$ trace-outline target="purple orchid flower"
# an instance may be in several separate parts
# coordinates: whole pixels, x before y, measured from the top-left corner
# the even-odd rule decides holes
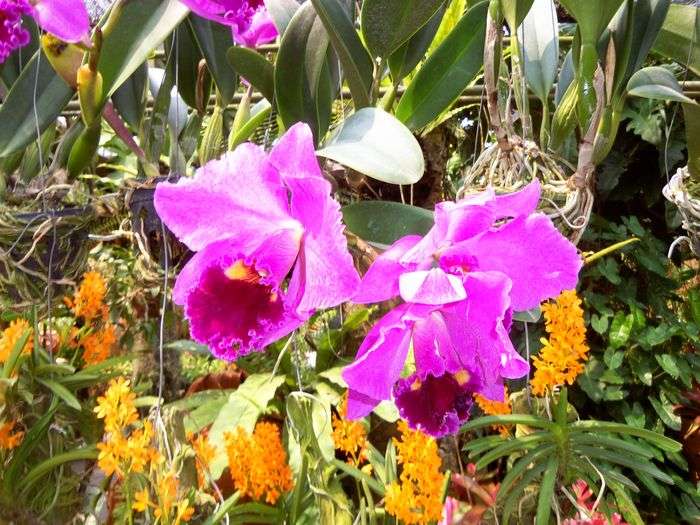
[[[0,0],[0,64],[4,62],[14,51],[28,44],[30,40],[30,33],[22,26],[22,15],[31,15],[42,29],[54,35],[61,40],[71,43],[82,42],[89,46],[90,23],[88,14],[83,0]]]
[[[248,47],[255,47],[273,41],[278,36],[278,32],[267,9],[263,0],[181,0],[191,11],[202,17],[231,27],[234,41],[238,44]]]
[[[575,247],[559,233],[548,217],[535,211],[540,195],[540,183],[534,182],[520,192],[497,197],[492,189],[458,202],[444,202],[436,206],[434,226],[425,237],[409,236],[399,240],[378,258],[366,274],[354,302],[374,303],[400,296],[406,302],[390,312],[374,326],[361,346],[355,362],[344,370],[343,376],[349,387],[348,418],[364,417],[381,401],[393,397],[402,416],[413,426],[438,437],[453,432],[469,417],[473,393],[479,393],[492,400],[503,401],[503,380],[519,378],[527,374],[530,365],[517,354],[508,336],[513,311],[529,310],[566,289],[575,287],[582,262]],[[416,371],[406,379],[401,377],[411,347]]]
[[[321,173],[315,154],[311,130],[306,124],[297,124],[286,133],[269,155],[256,145],[248,143],[199,169],[193,179],[183,179],[176,183],[160,183],[156,189],[154,203],[159,216],[177,237],[196,253],[179,274],[173,292],[173,300],[184,307],[192,336],[196,341],[208,345],[217,357],[232,360],[262,348],[298,328],[318,309],[333,307],[352,298],[360,281],[344,237],[339,206],[331,197],[331,186]]]

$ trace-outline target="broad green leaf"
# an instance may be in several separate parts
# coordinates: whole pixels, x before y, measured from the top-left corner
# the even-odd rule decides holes
[[[230,396],[228,401],[221,409],[209,432],[209,442],[217,448],[217,454],[210,464],[210,470],[214,479],[218,479],[227,465],[227,459],[225,449],[225,433],[233,432],[240,427],[248,433],[252,433],[258,419],[264,412],[277,390],[286,381],[284,376],[273,376],[269,374],[255,374],[248,377],[244,383]]]
[[[560,4],[576,19],[581,36],[582,43],[588,45],[595,46],[598,40],[615,14],[622,4],[624,0],[588,0],[584,1],[576,0],[560,0]]]
[[[165,40],[187,15],[189,11],[179,0],[124,0],[114,6],[103,28],[103,43],[98,65],[98,70],[103,76],[103,101],[113,94],[116,89],[147,59],[151,52]]]
[[[426,24],[443,4],[445,0],[366,0],[362,3],[361,20],[361,28],[367,47],[373,56],[387,58],[406,42]]]
[[[265,5],[272,18],[273,22],[277,29],[280,36],[283,36],[293,16],[300,7],[300,4],[295,0],[265,0]]]
[[[657,354],[655,357],[657,361],[664,371],[673,377],[673,379],[679,379],[681,372],[675,356],[668,354]]]
[[[282,121],[287,128],[300,121],[309,124],[317,141],[325,134],[329,121],[328,117],[332,100],[318,91],[329,46],[329,38],[312,5],[308,2],[296,12],[282,39],[276,63],[274,76],[276,105]]]
[[[230,63],[238,74],[252,85],[272,104],[274,100],[274,66],[262,55],[251,49],[236,46],[229,49],[227,53],[227,58]]]
[[[692,104],[694,102],[683,94],[683,89],[669,70],[663,67],[655,66],[650,66],[636,72],[630,79],[627,85],[627,90],[629,95],[652,99],[658,99],[668,101],[683,102]]]
[[[172,73],[177,90],[182,98],[189,107],[195,108],[197,104],[196,99],[198,68],[203,56],[194,39],[193,34],[186,21],[177,27],[173,33],[165,40],[164,45],[166,52],[166,63],[168,69],[172,69]]]
[[[688,168],[691,178],[695,181],[700,181],[700,105],[696,103],[684,103],[683,107],[685,119],[686,133],[688,149]],[[700,298],[692,294],[689,297],[698,301],[691,301],[691,305],[695,322],[700,324]]]
[[[429,53],[432,53],[444,40],[459,22],[469,5],[473,4],[474,2],[469,2],[466,0],[448,0],[447,4],[447,8],[442,20],[429,49]]]
[[[144,61],[134,72],[112,95],[112,100],[116,109],[122,117],[134,131],[138,131],[145,112],[147,93],[148,66]]]
[[[21,150],[37,139],[37,125],[41,134],[53,124],[72,97],[74,92],[55,72],[42,51],[38,51],[23,70],[0,107],[0,120],[3,124],[0,128],[0,158]]]
[[[482,66],[485,35],[487,3],[481,2],[470,9],[450,34],[428,59],[414,78],[402,98],[396,110],[396,117],[414,130],[427,126],[443,112],[450,107],[463,91],[476,77]]]
[[[664,397],[662,392],[660,399],[650,396],[649,401],[657,414],[663,423],[674,431],[680,431],[681,427],[681,420],[680,416],[676,415],[673,409],[673,405]]]
[[[345,224],[350,231],[366,241],[385,246],[389,246],[399,239],[407,235],[425,235],[434,224],[433,213],[425,209],[394,202],[378,201],[362,201],[343,207],[342,211]]]
[[[43,461],[30,470],[27,475],[23,477],[20,487],[25,494],[32,488],[35,483],[48,474],[54,469],[64,464],[76,461],[87,460],[95,461],[98,457],[98,450],[94,445],[65,452],[51,457]]]
[[[700,75],[700,46],[697,40],[700,36],[700,17],[698,13],[699,6],[672,4],[657,38],[653,45],[653,49],[660,54],[677,62],[686,65],[695,75]]]
[[[500,0],[501,9],[504,17],[511,31],[511,34],[514,34],[516,29],[520,26],[530,10],[533,4],[534,0]]]
[[[200,50],[206,61],[209,70],[222,98],[222,105],[226,106],[233,100],[238,84],[238,80],[235,73],[227,59],[227,51],[231,47],[232,39],[230,27],[190,14],[188,21]]]
[[[349,87],[356,109],[370,105],[374,68],[371,58],[364,47],[348,13],[340,0],[311,0],[314,7],[328,33],[333,46],[342,65],[346,81]]]
[[[612,322],[609,334],[609,344],[614,349],[618,349],[626,344],[630,337],[634,322],[634,318],[631,314],[625,315],[621,312],[617,312]]]
[[[391,54],[388,61],[389,66],[395,85],[412,72],[424,57],[427,50],[435,38],[436,32],[442,21],[445,12],[444,7],[440,7],[430,20],[416,33],[407,41]]]
[[[409,185],[417,183],[424,175],[425,165],[421,146],[411,132],[400,122],[390,114],[378,108],[363,108],[344,121],[330,140],[316,154],[331,159],[377,180],[393,184]]]
[[[533,6],[518,30],[518,39],[520,40],[524,58],[524,72],[529,86],[540,100],[546,101],[557,76],[559,56],[558,33],[558,20],[554,0],[535,0]]]

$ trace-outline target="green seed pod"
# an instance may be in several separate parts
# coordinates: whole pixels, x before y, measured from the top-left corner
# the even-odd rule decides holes
[[[67,167],[70,176],[75,177],[81,173],[92,161],[98,148],[101,130],[101,118],[94,122],[82,132],[71,149]]]

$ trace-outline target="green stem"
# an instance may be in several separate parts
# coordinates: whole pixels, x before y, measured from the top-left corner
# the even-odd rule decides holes
[[[391,112],[396,98],[398,87],[396,84],[393,84],[391,88],[386,93],[382,99],[380,103],[381,108],[387,112]]]
[[[510,40],[511,48],[512,76],[516,105],[520,111],[523,131],[523,137],[531,140],[533,137],[533,130],[532,119],[530,114],[529,101],[525,79],[522,70],[522,55],[518,39],[516,30]]]
[[[302,449],[302,462],[298,478],[298,484],[294,491],[291,509],[290,512],[290,524],[294,525],[298,519],[299,515],[299,510],[302,498],[303,487],[307,476],[308,466],[308,457],[306,451]]]
[[[540,129],[540,147],[542,151],[546,151],[549,147],[550,133],[550,110],[548,100],[544,99],[546,100],[542,100],[542,119]]]

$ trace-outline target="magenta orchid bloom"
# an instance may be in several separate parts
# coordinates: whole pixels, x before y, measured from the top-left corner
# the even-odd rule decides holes
[[[0,64],[4,62],[12,52],[28,44],[30,40],[30,34],[22,25],[22,15],[30,15],[35,19],[40,28],[54,35],[61,40],[71,43],[82,42],[89,45],[90,20],[83,0],[0,0]]]
[[[273,41],[278,36],[278,32],[267,9],[263,0],[181,0],[191,11],[202,17],[231,27],[234,41],[238,44],[248,47],[255,47]]]
[[[409,236],[399,240],[377,259],[365,275],[354,302],[374,303],[400,296],[405,303],[391,311],[375,325],[359,349],[356,361],[344,370],[343,376],[349,387],[348,416],[354,418],[366,416],[380,401],[393,398],[401,414],[413,426],[438,437],[456,431],[469,416],[473,394],[479,393],[492,400],[503,401],[503,380],[524,377],[529,369],[528,363],[519,356],[508,337],[513,311],[529,310],[564,290],[575,287],[582,262],[575,247],[559,233],[548,217],[535,211],[540,195],[540,183],[534,182],[520,192],[497,197],[492,189],[455,203],[447,201],[436,206],[435,225],[425,237]],[[410,348],[415,361],[415,372],[407,378],[401,377]]]
[[[297,124],[286,133],[269,155],[256,145],[248,143],[199,169],[193,179],[183,179],[176,183],[160,183],[156,189],[154,201],[159,216],[175,235],[196,253],[179,274],[173,292],[173,300],[184,307],[192,336],[196,341],[208,345],[217,357],[232,360],[262,348],[298,328],[318,309],[333,307],[352,298],[360,281],[344,237],[339,206],[331,196],[331,186],[321,173],[315,154],[311,130],[306,124]]]

